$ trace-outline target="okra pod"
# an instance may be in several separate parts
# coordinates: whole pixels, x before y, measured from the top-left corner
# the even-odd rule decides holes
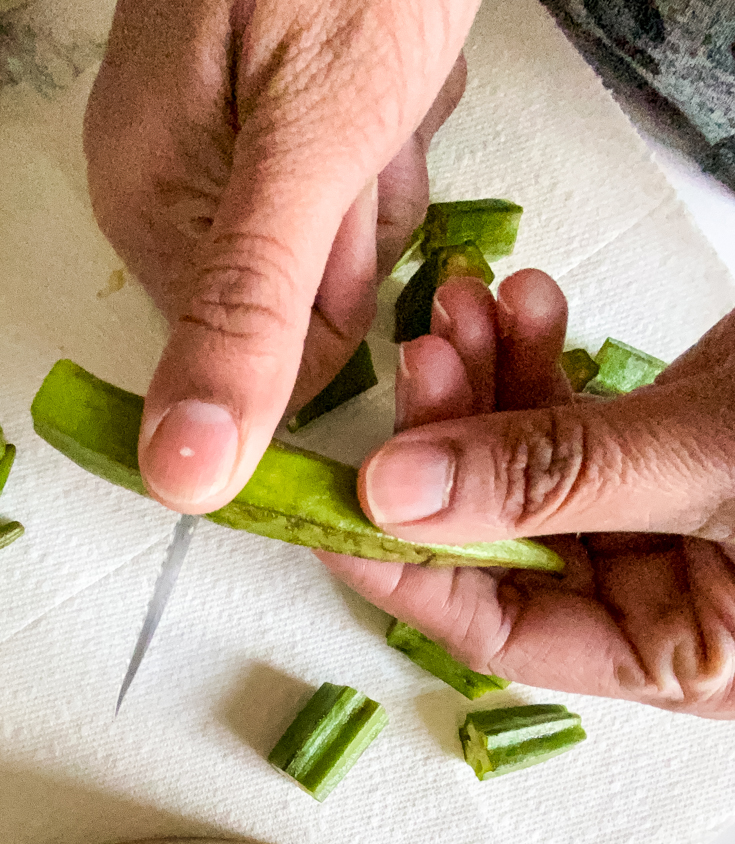
[[[591,380],[598,374],[600,367],[585,349],[578,348],[564,352],[561,357],[561,366],[570,383],[571,387],[574,392],[581,392],[590,380]]]
[[[329,412],[345,402],[379,383],[374,368],[371,353],[367,343],[364,339],[350,359],[330,383],[316,396],[296,413],[287,424],[288,430],[293,433],[319,417]]]
[[[438,249],[431,252],[425,261],[407,283],[396,301],[395,310],[395,327],[394,342],[399,343],[415,339],[430,332],[431,316],[433,298],[437,288],[451,277],[468,276],[480,278],[488,286],[493,282],[494,276],[481,251],[473,242],[467,242]]]
[[[473,712],[469,713],[464,724],[459,731],[465,759],[481,781],[532,766],[567,751],[586,738],[579,715],[569,713],[564,705],[542,704]]]
[[[550,549],[528,540],[514,540],[458,546],[413,543],[392,537],[376,528],[361,511],[357,495],[357,469],[308,451],[290,447],[273,440],[249,482],[229,504],[206,517],[217,523],[299,545],[380,560],[440,566],[498,566],[561,571],[564,561]],[[140,494],[146,494],[138,466],[137,444],[143,408],[143,398],[104,382],[67,359],[56,362],[34,399],[31,410],[36,432],[59,451],[93,474]]]
[[[493,675],[486,675],[473,671],[450,655],[445,649],[418,631],[406,624],[394,619],[387,631],[386,638],[387,644],[403,653],[417,665],[442,680],[469,699],[473,700],[489,692],[505,689],[511,682]]]
[[[437,248],[459,245],[469,240],[477,245],[489,263],[512,253],[515,245],[519,224],[523,209],[514,203],[501,199],[481,199],[439,203],[429,205],[423,225],[422,251],[426,257]]]
[[[21,536],[24,534],[24,526],[19,522],[15,521],[11,521],[4,524],[0,525],[0,549],[5,548]]]
[[[324,683],[296,717],[269,755],[268,760],[272,765],[289,776],[318,801],[323,801],[347,773],[388,722],[383,706],[350,687]]]
[[[586,391],[594,394],[612,396],[627,393],[637,388],[652,383],[658,375],[666,369],[666,363],[621,341],[608,337],[594,360],[599,366],[599,373],[586,385]]]

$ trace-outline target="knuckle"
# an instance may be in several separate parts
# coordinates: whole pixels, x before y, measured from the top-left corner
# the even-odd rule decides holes
[[[531,530],[538,532],[545,522],[569,503],[586,470],[587,441],[585,423],[566,408],[564,415],[553,409],[547,411],[545,424],[538,425],[539,417],[520,417],[515,422],[506,445],[510,450],[510,457],[504,454],[505,465],[501,464],[498,470],[505,475],[504,490],[503,520],[522,531]],[[589,479],[585,479],[585,490],[589,491]]]
[[[229,235],[217,237],[212,254],[207,256],[194,282],[192,291],[180,321],[198,323],[218,332],[267,343],[271,347],[283,334],[306,333],[311,305],[304,292],[295,282],[293,270],[295,263],[293,253],[276,239],[266,236]]]

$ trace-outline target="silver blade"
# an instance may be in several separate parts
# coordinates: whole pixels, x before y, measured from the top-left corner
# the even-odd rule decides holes
[[[162,568],[155,586],[153,595],[149,604],[148,611],[118,696],[115,714],[117,715],[127,692],[150,644],[177,579],[199,517],[185,514],[179,518],[175,527],[172,540],[166,552]]]

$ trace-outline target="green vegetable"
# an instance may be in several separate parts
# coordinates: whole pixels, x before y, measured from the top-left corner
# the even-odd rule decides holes
[[[292,448],[273,440],[249,482],[230,504],[207,516],[216,523],[293,543],[373,559],[436,565],[484,565],[562,570],[564,561],[550,549],[524,539],[459,546],[417,544],[389,536],[371,524],[360,509],[356,491],[357,469],[304,450]],[[96,378],[69,360],[57,361],[36,395],[31,410],[36,432],[74,462],[101,478],[141,494],[145,494],[137,459],[137,444],[144,399]]]
[[[563,705],[543,704],[473,712],[469,713],[464,724],[459,731],[465,759],[480,780],[488,779],[537,764],[566,751],[587,737],[579,716],[569,712]]]
[[[394,341],[398,343],[415,339],[430,332],[432,304],[435,290],[452,276],[468,276],[481,278],[489,287],[495,277],[478,247],[470,241],[461,244],[450,246],[433,251],[405,286],[396,302],[395,311],[395,330]]]
[[[433,251],[442,247],[459,245],[469,240],[477,245],[489,263],[511,254],[514,248],[519,224],[523,209],[511,202],[500,199],[481,199],[431,204],[428,209],[423,225],[422,251],[427,258]]]
[[[363,340],[351,358],[329,385],[294,415],[287,425],[289,431],[294,432],[326,413],[378,383],[373,364],[370,349],[367,342]]]
[[[667,364],[656,358],[615,339],[608,338],[596,356],[596,361],[599,366],[599,371],[596,377],[587,384],[586,391],[600,395],[617,395],[627,393],[639,387],[652,383],[658,375],[666,369]]]
[[[567,377],[574,392],[581,392],[590,380],[598,374],[600,368],[594,359],[590,356],[586,350],[580,348],[567,351],[562,354],[561,359],[561,365]]]
[[[394,619],[387,632],[386,639],[388,645],[404,653],[416,664],[451,686],[469,699],[475,699],[489,692],[505,689],[511,682],[492,675],[484,675],[473,671],[452,657],[440,646],[410,626]]]
[[[271,764],[291,777],[316,800],[323,801],[347,773],[389,721],[383,707],[350,687],[325,683],[317,691],[280,739],[267,759]]]
[[[12,521],[0,525],[0,549],[1,549],[9,545],[24,534],[24,528],[22,524],[16,521]]]
[[[10,444],[5,444],[0,459],[0,491],[1,493],[6,483],[16,456],[16,449],[14,445]]]

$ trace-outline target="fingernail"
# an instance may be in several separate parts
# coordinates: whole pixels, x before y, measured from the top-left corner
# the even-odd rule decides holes
[[[431,326],[431,332],[437,336],[441,337],[448,340],[451,338],[453,325],[451,318],[439,299],[442,288],[440,287],[435,294],[432,305]]]
[[[365,478],[367,502],[374,521],[382,525],[400,524],[420,520],[435,514],[447,507],[453,486],[456,466],[456,455],[450,447],[433,443],[408,442],[388,444],[373,458],[368,466]]]
[[[173,504],[196,505],[222,490],[228,483],[233,471],[238,449],[238,430],[229,411],[220,406],[188,398],[173,406],[162,419],[141,459],[145,469],[146,481],[155,493]]]
[[[398,375],[396,379],[395,392],[395,411],[394,432],[397,433],[404,430],[407,414],[407,382],[410,377],[410,372],[406,364],[405,355],[404,343],[399,344],[399,356]]]

